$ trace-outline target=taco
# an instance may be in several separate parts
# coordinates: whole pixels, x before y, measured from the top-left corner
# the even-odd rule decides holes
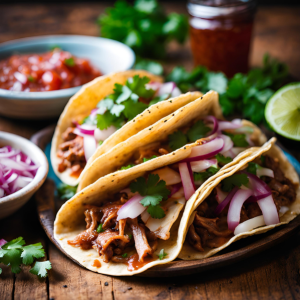
[[[208,184],[231,170],[250,153],[252,148],[234,149],[232,139],[248,140],[258,146],[265,138],[253,124],[249,133],[250,122],[243,125],[241,121],[228,122],[218,120],[212,113],[220,114],[218,103],[218,94],[212,91],[194,101],[128,139],[100,157],[103,164],[101,169],[112,168],[106,171],[107,175],[100,176],[94,183],[88,185],[62,206],[57,215],[54,228],[54,235],[63,250],[73,259],[92,271],[113,275],[133,275],[144,271],[153,266],[166,263],[175,259],[179,253],[184,240],[185,226],[180,214],[184,209],[190,211],[201,192]],[[172,140],[175,151],[169,144],[171,134],[176,138]],[[228,139],[222,135],[229,130]],[[219,154],[219,161],[213,157]],[[137,160],[133,154],[137,151]],[[239,133],[231,133],[237,129]],[[153,150],[157,157],[153,157]],[[193,141],[192,135],[197,140]],[[138,151],[142,146],[143,151]],[[153,143],[157,144],[152,148]]]
[[[274,138],[263,147],[257,150],[251,149],[248,157],[241,161],[230,171],[217,178],[204,188],[190,211],[185,211],[184,219],[191,225],[185,227],[186,240],[180,253],[179,258],[186,260],[202,259],[213,255],[240,239],[257,234],[266,232],[278,226],[288,223],[300,214],[300,195],[299,178],[295,170],[280,149],[274,145]]]
[[[254,146],[261,146],[266,141],[266,137],[262,133],[259,128],[249,121],[236,119],[231,122],[223,120],[222,112],[218,100],[218,93],[211,91],[196,100],[179,109],[172,114],[162,119],[123,142],[120,143],[111,150],[96,158],[82,174],[80,180],[78,187],[79,191],[100,178],[110,173],[144,163],[152,159],[166,155],[188,144],[204,138],[203,142],[210,142],[205,146],[206,150],[203,150],[200,146],[198,157],[186,158],[186,162],[191,162],[191,167],[194,172],[195,181],[198,186],[211,176],[217,172],[219,168],[228,163],[240,153],[242,153],[240,159],[248,154],[244,151],[248,148]],[[199,157],[203,153],[204,157]],[[209,154],[214,151],[213,155]],[[206,155],[203,151],[207,151]]]
[[[51,163],[56,174],[65,184],[75,185],[79,182],[78,178],[89,160],[91,162],[97,157],[131,136],[181,107],[201,96],[200,92],[189,93],[180,96],[181,92],[173,82],[162,83],[162,78],[142,70],[138,71],[131,70],[100,77],[83,86],[81,90],[72,97],[60,117],[52,140],[51,157]],[[162,101],[168,99],[170,101]]]

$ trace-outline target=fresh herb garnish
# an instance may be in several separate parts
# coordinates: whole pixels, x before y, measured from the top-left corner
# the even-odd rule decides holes
[[[278,88],[284,84],[287,79],[288,73],[287,65],[280,63],[276,59],[272,59],[266,54],[263,59],[263,67],[252,69],[246,74],[237,73],[232,79],[228,79],[221,73],[210,72],[204,67],[200,66],[195,68],[192,72],[188,72],[182,67],[175,67],[171,73],[167,77],[166,81],[174,81],[182,92],[186,92],[191,89],[198,89],[205,93],[211,89],[217,91],[220,95],[220,103],[223,112],[226,116],[235,112],[242,114],[244,118],[248,118],[253,122],[257,124],[261,123],[264,119],[264,108],[266,103]]]
[[[168,140],[169,144],[170,147],[173,151],[178,149],[182,147],[188,143],[188,140],[185,134],[181,131],[176,131],[174,132],[168,136]]]
[[[263,165],[265,164],[265,161],[266,157],[262,155],[261,154],[260,159]]]
[[[32,75],[28,75],[27,77],[28,81],[33,82],[35,82],[35,79]]]
[[[197,173],[198,172],[195,172],[193,173],[194,181],[204,181],[215,174],[221,169],[219,168],[214,166],[210,166],[206,171]]]
[[[167,199],[168,195],[170,194],[170,190],[166,186],[166,182],[160,179],[157,174],[149,174],[147,182],[145,177],[140,177],[130,184],[130,188],[132,193],[138,192],[140,195],[145,196],[140,202],[144,207],[148,207],[147,212],[152,216],[150,217],[159,219],[164,217],[165,215],[164,211],[160,205],[160,203],[163,199]]]
[[[45,252],[41,243],[31,244],[33,245],[24,246],[25,242],[23,238],[19,237],[3,245],[0,249],[0,262],[6,265],[11,267],[12,273],[20,273],[21,271],[20,264],[29,265],[33,263],[35,259],[39,259],[45,257]],[[30,271],[31,273],[36,275],[40,277],[47,277],[47,270],[51,270],[51,265],[50,261],[45,261],[43,262],[36,262],[34,266]],[[2,273],[2,269],[0,267],[0,274]]]
[[[153,74],[158,75],[163,75],[163,66],[159,63],[154,61],[146,60],[140,60],[135,64],[134,69],[139,70],[145,70]]]
[[[226,192],[230,192],[235,186],[240,187],[243,185],[245,186],[248,184],[249,180],[246,174],[234,174],[226,178],[222,181],[222,190]]]
[[[127,258],[128,254],[126,253],[122,254],[123,259],[124,258]]]
[[[133,237],[131,233],[128,237],[130,238],[128,239],[133,239],[131,238]]]
[[[76,194],[77,186],[71,186],[64,183],[60,183],[58,187],[57,188],[58,196],[63,200],[68,200],[74,196]]]
[[[113,125],[118,128],[122,126],[125,121],[131,120],[146,109],[148,105],[142,102],[138,102],[139,98],[147,99],[151,99],[154,95],[155,91],[151,89],[146,89],[146,84],[150,82],[149,78],[145,76],[140,78],[139,75],[135,75],[133,78],[129,78],[124,85],[116,83],[115,85],[114,92],[98,103],[97,107],[99,108],[97,116],[97,126],[100,130],[104,130]]]
[[[99,139],[98,145],[101,146],[102,145],[104,141],[100,140]]]
[[[224,133],[224,134],[230,137],[233,142],[235,147],[245,147],[249,146],[249,144],[246,140],[246,135],[244,134],[233,134],[225,132]]]
[[[253,174],[256,175],[256,172],[257,170],[260,166],[255,163],[251,162],[249,162],[248,165],[247,170],[248,172]]]
[[[208,132],[212,131],[211,130],[211,128],[207,127],[202,120],[199,120],[188,130],[187,135],[190,142],[194,142],[206,136]]]
[[[126,170],[130,168],[136,166],[134,164],[130,164],[126,166],[122,166],[120,170]]]
[[[157,256],[158,256],[160,260],[162,260],[169,254],[165,253],[164,249],[161,249],[161,250]]]
[[[216,155],[216,158],[219,164],[225,165],[229,163],[233,160],[231,157],[226,157],[219,153]]]
[[[100,223],[98,226],[96,231],[99,233],[101,233],[105,231],[103,228],[103,224]]]
[[[126,44],[134,50],[140,57],[152,57],[161,58],[165,56],[166,52],[166,46],[172,39],[182,43],[186,40],[188,29],[188,23],[187,16],[183,14],[172,13],[168,15],[165,13],[163,7],[155,0],[136,0],[133,6],[123,0],[119,0],[115,2],[114,7],[106,9],[105,14],[101,15],[98,20],[101,30],[101,36],[112,39],[117,40]]]
[[[75,66],[75,62],[73,57],[69,57],[71,58],[67,58],[64,60],[64,64],[70,67],[74,67]]]
[[[155,155],[151,156],[153,157],[147,158],[143,158],[143,162],[146,162],[155,158],[157,158],[157,156]]]

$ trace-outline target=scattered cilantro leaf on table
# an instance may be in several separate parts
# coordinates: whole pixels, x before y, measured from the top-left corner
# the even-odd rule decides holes
[[[43,258],[45,256],[45,252],[43,248],[41,243],[38,243],[30,245],[24,246],[25,242],[23,238],[20,237],[13,240],[2,245],[0,249],[0,262],[6,265],[11,267],[11,271],[16,274],[22,272],[20,267],[22,263],[25,265],[29,265],[33,263],[35,259]],[[36,262],[34,266],[30,271],[32,273],[37,275],[41,277],[47,277],[47,270],[51,270],[51,264],[48,260],[43,262]],[[2,273],[2,269],[0,267],[0,274]]]
[[[138,192],[140,195],[145,196],[140,202],[144,207],[148,207],[147,211],[151,216],[151,217],[159,219],[165,216],[164,210],[161,208],[160,203],[163,199],[167,199],[171,191],[166,187],[166,182],[160,179],[157,174],[149,174],[147,182],[145,177],[140,177],[130,184],[130,188],[132,193]]]
[[[249,180],[246,174],[234,174],[226,178],[222,181],[222,190],[226,192],[230,192],[235,186],[240,187],[243,185],[245,186],[248,184]]]

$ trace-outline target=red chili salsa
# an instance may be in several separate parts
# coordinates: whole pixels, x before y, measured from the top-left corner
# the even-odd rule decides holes
[[[38,54],[14,55],[4,60],[0,61],[0,88],[13,91],[37,92],[44,91],[50,91],[64,89],[79,86],[88,82],[101,75],[100,71],[93,67],[87,59],[74,57],[71,53],[55,48],[54,50],[49,52]]]

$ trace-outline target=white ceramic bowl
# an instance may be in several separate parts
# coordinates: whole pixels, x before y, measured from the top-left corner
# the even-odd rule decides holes
[[[22,137],[12,134],[0,131],[0,147],[9,145],[14,148],[19,149],[31,158],[33,162],[40,165],[35,177],[29,184],[20,190],[8,196],[0,198],[0,219],[1,219],[10,215],[23,206],[41,186],[45,180],[48,172],[48,168],[49,168],[47,159],[43,151],[30,141]]]
[[[104,38],[75,35],[58,35],[54,36],[44,36],[20,39],[0,44],[0,60],[4,59],[14,54],[39,53],[50,51],[53,46],[59,46],[62,50],[67,51],[76,56],[89,59],[92,65],[96,67],[104,74],[108,74],[113,72],[129,70],[134,65],[135,59],[135,53],[127,46],[117,41]],[[56,91],[40,92],[18,92],[0,89],[0,114],[10,117],[26,119],[40,119],[58,117],[71,96],[72,96],[82,87],[75,87]]]

